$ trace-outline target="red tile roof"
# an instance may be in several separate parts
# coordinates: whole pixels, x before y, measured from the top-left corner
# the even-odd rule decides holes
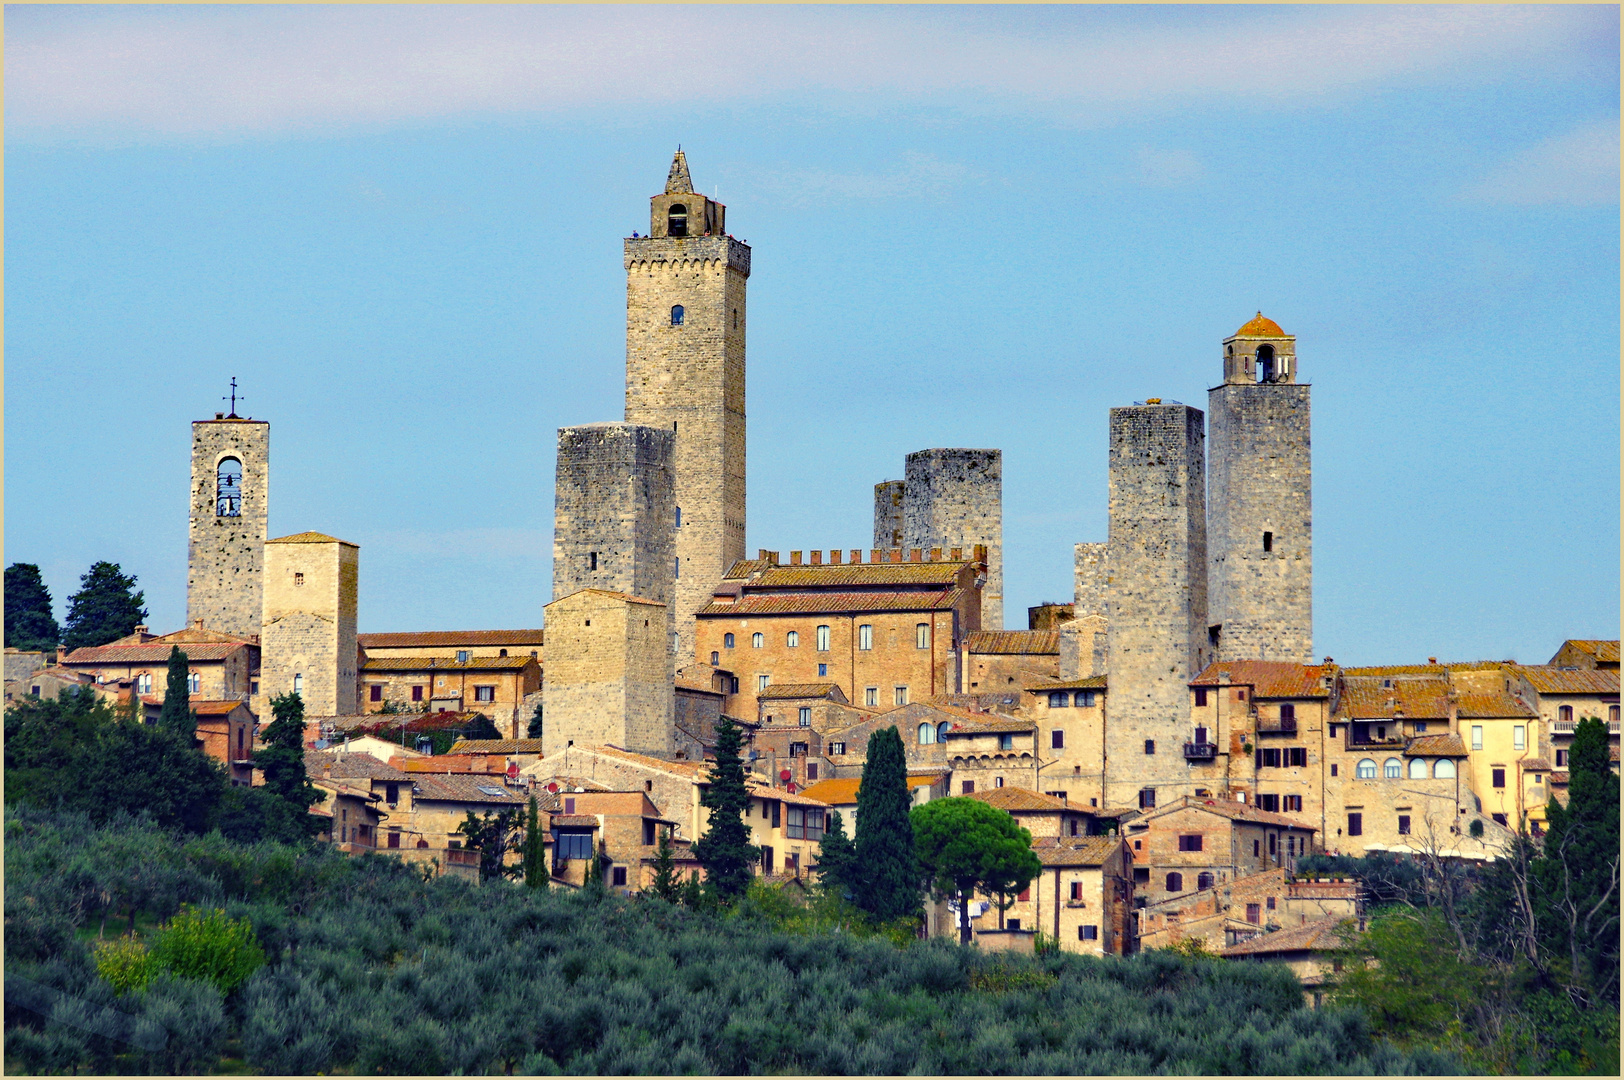
[[[698,616],[846,613],[896,611],[926,611],[951,609],[963,601],[963,590],[953,588],[942,591],[908,592],[833,592],[811,591],[792,593],[748,593],[733,603],[711,602],[697,612]]]
[[[1213,813],[1231,820],[1290,828],[1312,832],[1318,831],[1313,826],[1303,821],[1280,814],[1261,810],[1250,804],[1223,799],[1205,799],[1186,795],[1181,800],[1145,814],[1146,821],[1161,816],[1169,812],[1187,807]]]
[[[497,778],[480,776],[420,774],[414,777],[414,800],[487,803],[518,805],[526,802],[523,795],[509,789]]]
[[[1618,663],[1620,659],[1619,651],[1620,641],[1616,639],[1609,640],[1587,639],[1570,639],[1563,644],[1571,646],[1578,651],[1594,656],[1598,662]]]
[[[1077,679],[1065,680],[1049,680],[1028,684],[1022,688],[1029,692],[1040,693],[1053,690],[1097,689],[1102,691],[1107,689],[1107,675],[1097,675]]]
[[[58,662],[69,665],[104,665],[109,664],[162,665],[167,663],[173,644],[155,644],[124,646],[113,645],[81,648],[70,652]],[[236,641],[231,643],[211,644],[193,644],[181,650],[190,662],[221,661],[251,646],[246,642]]]
[[[766,568],[746,585],[747,592],[783,589],[834,589],[869,586],[926,585],[948,586],[954,584],[965,565],[965,561],[939,561],[935,562],[872,563],[811,566],[779,566]]]
[[[1400,711],[1408,719],[1447,720],[1449,716],[1449,684],[1447,672],[1438,672],[1435,677],[1413,677],[1345,676],[1336,714],[1338,720],[1361,719],[1392,719]],[[1391,687],[1383,686],[1383,682],[1391,682]]]
[[[1003,787],[970,793],[962,797],[975,799],[1012,813],[1057,813],[1075,809],[1064,800],[1028,789],[1013,787]]]
[[[1118,836],[1097,836],[1093,837],[1079,837],[1041,838],[1033,840],[1032,849],[1045,867],[1092,866],[1103,865],[1120,847],[1123,842]]]
[[[307,531],[278,538],[268,539],[264,543],[314,544],[337,543],[345,546],[358,547],[358,545],[322,533],[311,531]]]
[[[475,740],[459,739],[450,749],[449,754],[542,754],[542,739],[513,739]]]
[[[544,631],[540,629],[521,629],[517,630],[491,630],[375,633],[357,634],[357,641],[364,648],[446,647],[463,646],[473,647],[486,646],[540,646],[544,640]]]
[[[790,683],[771,685],[755,693],[758,700],[769,700],[815,698],[825,698],[835,694],[839,695],[840,700],[844,701],[844,695],[837,683],[827,682],[794,684]]]
[[[363,672],[374,673],[399,672],[403,673],[452,670],[473,672],[480,671],[517,671],[539,663],[536,658],[525,655],[504,657],[491,656],[473,657],[466,661],[458,661],[441,657],[387,657],[369,658],[362,665]]]
[[[1559,694],[1618,694],[1620,690],[1620,673],[1615,670],[1561,668],[1546,666],[1517,666],[1513,670],[1524,677],[1536,692],[1544,695]]]
[[[1353,930],[1353,921],[1342,916],[1332,916],[1301,926],[1261,935],[1222,950],[1224,956],[1258,955],[1300,951],[1329,951],[1344,948],[1344,940]]]
[[[1059,631],[1028,631],[973,631],[966,636],[966,650],[971,653],[991,655],[1038,655],[1059,654]]]
[[[1335,671],[1334,667],[1326,665],[1304,665],[1293,663],[1243,660],[1211,664],[1190,682],[1190,686],[1207,687],[1224,685],[1222,675],[1229,674],[1229,685],[1251,686],[1255,698],[1325,698],[1329,692],[1322,680]]]
[[[236,700],[200,700],[192,699],[189,703],[190,709],[200,717],[209,716],[223,716],[228,715],[240,707],[246,708],[246,703]]]
[[[1403,752],[1405,756],[1414,757],[1430,756],[1439,757],[1459,757],[1463,758],[1468,756],[1465,746],[1459,734],[1449,733],[1445,734],[1420,736],[1410,739]]]

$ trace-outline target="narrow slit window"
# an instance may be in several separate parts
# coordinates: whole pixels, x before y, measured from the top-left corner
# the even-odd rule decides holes
[[[1264,531],[1262,538],[1262,548],[1265,553],[1272,552],[1273,544],[1273,535],[1272,531]]]

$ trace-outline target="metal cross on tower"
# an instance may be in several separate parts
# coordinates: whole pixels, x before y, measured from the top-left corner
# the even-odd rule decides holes
[[[234,375],[231,380],[231,393],[228,399],[227,396],[222,396],[222,400],[230,400],[230,411],[227,418],[238,418],[235,409],[235,403],[238,399],[236,381]],[[241,399],[246,401],[246,398]]]

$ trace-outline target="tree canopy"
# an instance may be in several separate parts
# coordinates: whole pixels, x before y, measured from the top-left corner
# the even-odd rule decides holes
[[[189,667],[187,655],[176,646],[172,646],[168,662],[166,691],[159,720],[160,726],[175,733],[186,740],[195,740],[197,716],[190,708],[189,691]]]
[[[760,849],[749,843],[750,833],[744,818],[750,804],[741,754],[741,728],[725,714],[715,726],[716,748],[708,782],[700,801],[711,812],[705,833],[693,846],[694,854],[706,871],[707,882],[718,897],[724,900],[731,900],[744,895],[753,876],[753,868],[760,855]]]
[[[61,644],[69,649],[103,645],[128,635],[147,618],[143,593],[136,589],[136,576],[123,574],[118,564],[99,560],[80,578],[80,590],[71,596]]]
[[[820,842],[817,867],[819,887],[827,894],[838,899],[846,899],[852,891],[852,882],[855,854],[853,843],[845,831],[843,817],[837,810],[830,813],[829,823]]]
[[[1008,812],[972,798],[956,797],[934,800],[914,809],[911,815],[919,864],[938,896],[955,898],[959,911],[961,942],[970,942],[969,903],[975,892],[1005,895],[1021,891],[1041,870],[1041,863],[1031,849],[1031,835]]]
[[[909,816],[910,806],[905,752],[896,726],[872,732],[858,792],[853,862],[849,879],[855,905],[883,922],[917,914],[921,911],[921,874],[915,851],[914,834]]]
[[[5,569],[4,584],[4,646],[26,651],[49,651],[55,649],[61,639],[61,630],[53,614],[51,594],[44,583],[38,566],[34,564],[15,563]]]

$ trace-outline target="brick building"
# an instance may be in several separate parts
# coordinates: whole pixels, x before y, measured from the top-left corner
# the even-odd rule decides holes
[[[260,649],[254,642],[195,627],[162,636],[148,634],[145,627],[137,627],[133,633],[106,645],[61,652],[57,667],[85,675],[102,684],[130,681],[137,693],[162,701],[167,692],[168,661],[172,648],[179,647],[187,657],[190,693],[200,699],[249,701],[258,672]]]
[[[1034,679],[1059,677],[1060,632],[1056,630],[992,631],[983,630],[966,635],[964,650],[964,672],[960,683],[973,693],[1009,692]]]

